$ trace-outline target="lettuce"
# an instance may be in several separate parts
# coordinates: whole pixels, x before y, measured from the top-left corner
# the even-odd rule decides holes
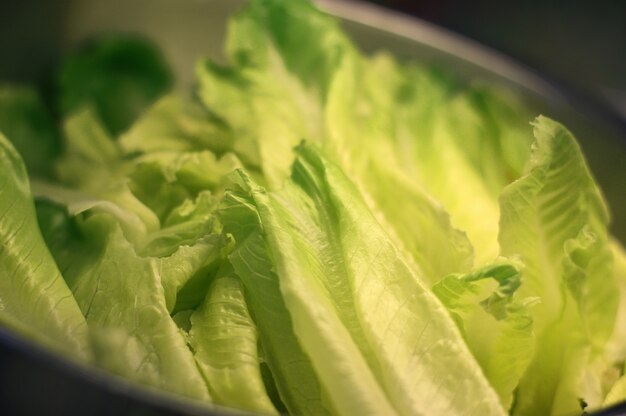
[[[366,414],[404,415],[425,414],[476,415],[578,414],[625,400],[626,254],[617,239],[609,234],[610,212],[573,135],[560,123],[534,114],[512,91],[477,81],[467,86],[436,68],[398,60],[384,53],[363,56],[333,19],[304,0],[252,0],[229,22],[225,65],[201,58],[196,66],[197,85],[194,92],[170,91],[170,71],[158,52],[141,40],[106,37],[68,59],[58,71],[57,121],[30,87],[0,87],[0,325],[67,357],[138,383],[207,404],[266,414],[341,415]]]
[[[89,335],[95,363],[108,371],[152,386],[168,390],[194,399],[205,400],[210,398],[208,389],[197,368],[191,352],[187,347],[184,338],[171,318],[166,306],[162,276],[162,270],[157,267],[156,259],[141,257],[135,253],[130,242],[125,237],[115,217],[107,213],[87,212],[77,217],[65,219],[66,235],[71,237],[50,245],[59,265],[64,271],[63,275],[90,329]],[[47,238],[52,239],[59,235],[55,233]],[[68,250],[72,252],[71,256],[66,255]]]
[[[54,161],[61,153],[61,145],[58,133],[54,129],[55,121],[34,87],[20,86],[0,85],[0,129],[12,142],[16,149],[22,157],[30,175],[37,176],[46,176],[52,172]]]
[[[617,285],[612,275],[613,261],[607,234],[608,211],[571,133],[554,121],[540,117],[534,123],[536,141],[524,176],[504,189],[500,198],[502,208],[501,227],[499,238],[503,254],[516,254],[522,256],[526,265],[525,284],[520,287],[520,294],[537,296],[544,301],[535,307],[535,321],[538,337],[537,351],[526,375],[520,383],[516,408],[519,414],[538,413],[550,413],[559,414],[576,411],[579,407],[578,398],[582,398],[589,406],[599,406],[605,394],[600,384],[604,364],[602,358],[607,341],[613,329],[618,302]]]
[[[269,194],[243,177],[242,190],[247,203],[256,207],[260,225],[265,231],[264,242],[269,255],[273,260],[285,305],[293,320],[292,326],[328,394],[334,408],[344,414],[415,414],[423,411],[431,413],[504,414],[503,410],[449,317],[416,272],[409,267],[386,234],[369,212],[355,188],[338,168],[328,163],[311,146],[300,146],[291,178],[280,192]],[[454,388],[454,380],[464,379],[463,392]]]
[[[257,351],[257,333],[255,325],[249,313],[245,300],[243,286],[227,262],[225,267],[219,272],[208,291],[207,296],[200,307],[190,315],[190,345],[195,351],[194,356],[208,384],[216,403],[227,406],[265,414],[277,414],[263,383]]]
[[[79,359],[89,360],[92,354],[89,347],[86,321],[61,274],[43,239],[37,222],[37,218],[24,163],[17,152],[4,136],[0,133],[0,178],[2,197],[0,201],[0,237],[2,241],[0,248],[0,321],[3,325],[23,333],[32,339],[55,350],[65,352]]]
[[[516,299],[516,292],[521,284],[522,264],[508,259],[499,259],[492,264],[485,266],[466,274],[450,274],[433,286],[432,290],[448,309],[462,332],[467,343],[490,382],[496,390],[503,405],[507,408],[511,407],[515,391],[533,356],[535,339],[532,306],[537,303],[538,298]],[[489,295],[489,287],[484,284],[486,279],[491,279],[498,284]]]
[[[116,135],[126,130],[139,114],[157,98],[171,87],[173,81],[171,72],[159,50],[151,43],[139,38],[110,35],[95,40],[83,46],[83,48],[65,60],[56,77],[56,87],[58,91],[57,104],[60,113],[69,114],[87,105],[92,106],[102,120],[108,133]]]

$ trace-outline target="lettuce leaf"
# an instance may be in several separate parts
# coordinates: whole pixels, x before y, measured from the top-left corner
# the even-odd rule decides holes
[[[600,406],[604,396],[600,382],[605,365],[602,358],[604,347],[612,331],[617,308],[617,288],[612,271],[613,264],[607,234],[608,210],[571,133],[558,123],[540,116],[534,123],[536,142],[524,176],[504,189],[500,199],[502,214],[499,239],[503,255],[520,255],[526,265],[524,283],[519,290],[520,296],[538,296],[542,302],[535,307],[535,321],[538,337],[535,355],[518,389],[514,414],[559,414],[580,411],[580,399],[590,406]]]
[[[469,352],[455,326],[438,301],[421,283],[421,278],[407,264],[366,207],[356,189],[338,168],[327,162],[309,144],[298,147],[298,155],[290,181],[283,191],[269,194],[243,177],[248,193],[245,203],[255,205],[265,234],[264,238],[274,263],[285,305],[292,318],[294,331],[326,390],[333,407],[341,414],[367,413],[402,414],[445,411],[449,414],[504,414],[495,394]],[[454,387],[459,379],[464,380],[462,392]],[[338,364],[342,375],[340,379],[335,376]],[[423,374],[437,374],[436,380]]]
[[[93,346],[95,364],[116,374],[147,385],[164,389],[194,399],[210,401],[209,392],[183,336],[169,315],[161,282],[161,273],[154,259],[137,256],[132,245],[125,237],[116,219],[108,213],[88,212],[73,218],[68,217],[56,226],[66,229],[65,238],[61,239],[59,232],[49,236],[51,248],[76,301],[89,326],[90,340]]]
[[[24,163],[15,149],[1,133],[0,136],[0,238],[3,242],[0,246],[0,322],[5,325],[38,342],[77,360],[88,360],[91,354],[87,334],[86,322],[45,243],[40,232]]]
[[[534,351],[534,342],[533,319],[531,307],[538,302],[538,298],[516,299],[515,293],[522,283],[522,272],[523,266],[522,262],[506,259],[500,259],[495,262],[466,274],[450,274],[434,285],[432,290],[448,309],[461,330],[470,349],[484,371],[486,376],[498,394],[503,405],[508,410],[511,406],[515,390],[530,361]],[[491,279],[498,285],[493,289],[487,285],[486,279]]]
[[[610,243],[614,261],[614,278],[617,284],[619,291],[619,303],[612,335],[611,335],[607,349],[609,355],[617,362],[626,360],[626,251],[620,242],[613,238]]]
[[[194,351],[194,356],[205,378],[216,403],[227,406],[265,414],[278,414],[266,392],[261,375],[257,341],[257,331],[248,310],[241,282],[233,273],[232,267],[226,266],[218,274],[211,284],[206,297],[201,306],[191,314],[190,344]]]
[[[117,144],[104,128],[92,107],[86,107],[65,120],[64,127],[65,151],[63,155],[56,163],[56,171],[60,184],[80,192],[71,194],[64,193],[57,198],[55,189],[50,188],[42,194],[54,200],[68,198],[101,201],[108,201],[126,212],[135,219],[132,233],[125,235],[135,243],[139,243],[148,232],[154,231],[159,228],[159,220],[155,213],[147,207],[133,194],[125,177],[129,170],[129,166],[122,157],[122,153]]]
[[[424,191],[411,177],[395,167],[399,164],[393,148],[388,149],[396,128],[394,115],[402,95],[393,84],[399,72],[386,56],[367,61],[361,57],[333,19],[303,2],[268,1],[251,4],[230,23],[227,50],[234,68],[224,69],[207,65],[199,76],[207,82],[202,90],[208,107],[219,109],[230,124],[251,130],[258,135],[250,141],[260,146],[260,160],[282,171],[270,176],[268,183],[270,188],[280,187],[294,156],[291,149],[302,137],[314,142],[323,140],[326,147],[336,150],[333,157],[359,183],[361,191],[372,197],[368,201],[380,220],[391,226],[428,277],[433,283],[446,274],[470,269],[472,261],[472,249],[466,237],[452,226],[445,210]],[[291,106],[288,118],[282,111],[268,104],[263,105],[263,119],[256,122],[246,116],[255,110],[242,110],[257,93],[264,100],[278,96],[284,106]],[[269,128],[268,134],[260,136],[265,129],[257,126],[276,116],[282,126]],[[292,136],[280,133],[286,124],[291,124]],[[312,72],[305,62],[315,62],[317,70]],[[207,94],[220,98],[221,102],[210,102]],[[399,206],[415,207],[412,211],[401,212]],[[278,85],[270,80],[277,78],[289,80]],[[298,42],[306,42],[307,48],[303,51]],[[242,105],[233,105],[246,99]]]
[[[173,80],[169,67],[159,50],[147,40],[136,37],[111,35],[92,40],[76,53],[66,59],[57,74],[58,104],[60,112],[67,116],[86,106],[92,106],[103,121],[105,130],[114,136],[127,129],[142,111],[171,87]]]
[[[259,336],[266,361],[275,382],[281,400],[291,414],[314,415],[333,414],[332,409],[325,399],[326,395],[308,357],[303,350],[301,343],[294,334],[292,320],[280,291],[279,282],[266,245],[263,239],[261,226],[257,212],[244,189],[237,189],[226,193],[220,207],[219,217],[226,231],[235,237],[236,246],[228,258],[246,290],[246,299],[251,311],[252,316],[259,330]]]
[[[178,93],[172,93],[163,97],[147,109],[136,122],[132,124],[130,128],[120,136],[119,141],[120,146],[126,154],[139,153],[149,153],[163,151],[198,151],[208,149],[217,154],[221,154],[231,149],[233,138],[229,128],[200,105]]]
[[[395,63],[386,56],[376,57],[367,65],[356,57],[347,54],[334,78],[329,92],[325,115],[327,138],[323,145],[333,157],[356,182],[373,210],[381,223],[388,225],[388,229],[411,255],[432,285],[448,273],[468,271],[472,267],[474,250],[466,235],[454,227],[446,208],[432,196],[411,171],[403,168],[408,150],[401,148],[404,133],[408,127],[404,122],[399,123],[397,119],[407,98],[403,89],[395,83],[401,76]],[[380,82],[381,78],[392,84],[391,88]],[[422,140],[422,137],[412,137],[412,141]]]
[[[21,156],[31,176],[49,177],[52,173],[53,162],[61,152],[61,145],[54,119],[45,106],[37,91],[32,86],[0,85],[0,130],[11,142]]]

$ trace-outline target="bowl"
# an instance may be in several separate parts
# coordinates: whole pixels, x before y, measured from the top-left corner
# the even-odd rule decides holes
[[[526,100],[532,109],[566,124],[580,141],[592,170],[604,192],[613,212],[626,212],[626,196],[622,181],[626,174],[626,121],[607,105],[575,94],[526,67],[477,43],[429,23],[368,4],[349,1],[321,0],[319,6],[339,18],[346,32],[366,53],[384,49],[403,59],[412,59],[446,68],[461,80],[479,79],[513,89]],[[198,56],[208,56],[224,62],[222,48],[228,16],[240,8],[244,1],[194,0],[174,1],[168,0],[65,0],[49,1],[23,0],[4,5],[4,16],[10,16],[6,24],[0,25],[0,81],[44,83],[50,68],[63,56],[86,40],[101,33],[117,32],[139,34],[152,40],[161,47],[181,87],[190,86],[193,81],[193,66]],[[208,409],[172,395],[137,386],[101,371],[70,362],[0,327],[0,414],[38,415],[43,414],[84,415],[211,415],[244,414],[228,409]],[[626,242],[626,215],[613,217],[612,231],[622,242]],[[604,416],[626,414],[626,403],[595,413]]]

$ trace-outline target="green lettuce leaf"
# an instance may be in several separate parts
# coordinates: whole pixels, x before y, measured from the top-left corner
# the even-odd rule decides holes
[[[341,29],[337,20],[319,10],[311,3],[306,1],[263,0],[248,3],[245,9],[232,19],[229,26],[226,48],[229,57],[235,66],[246,69],[259,69],[269,72],[273,71],[275,76],[290,73],[291,87],[311,92],[318,89],[321,94],[318,98],[323,99],[344,53],[356,53],[356,49]],[[295,80],[304,87],[293,85]],[[307,114],[313,120],[315,113]],[[317,102],[312,100],[309,105]]]
[[[384,216],[418,261],[427,246],[416,237],[429,233],[444,235],[452,244],[436,244],[455,260],[451,262],[459,268],[446,272],[469,271],[471,246],[457,230],[463,230],[472,243],[478,265],[484,265],[496,258],[499,251],[497,238],[499,211],[497,196],[502,188],[521,174],[520,159],[524,160],[530,146],[530,135],[526,134],[523,106],[499,90],[473,87],[464,89],[436,71],[413,65],[400,65],[387,55],[378,55],[365,61],[347,53],[333,79],[325,112],[327,147],[333,150],[342,167],[360,182],[362,191],[369,194],[384,214],[390,203],[400,198],[407,201],[398,205],[424,205],[421,201],[412,203],[405,193],[397,192],[394,184],[400,179],[413,185],[419,192],[438,202],[431,210],[443,212],[418,225],[422,228],[406,232],[407,216],[399,217],[397,211]],[[371,171],[374,164],[394,173],[380,177],[380,191],[376,194],[370,190],[377,181]],[[432,276],[433,284],[446,273]],[[426,265],[426,275],[433,265]]]
[[[521,283],[521,263],[505,259],[500,259],[492,264],[478,269],[467,274],[452,274],[445,277],[433,287],[433,291],[448,309],[461,330],[470,349],[484,371],[486,376],[498,394],[503,405],[508,410],[511,406],[514,392],[531,359],[534,349],[533,319],[530,308],[538,299],[529,298],[519,300],[514,296]],[[492,283],[486,279],[491,279],[498,285],[493,289],[484,283]]]
[[[275,83],[275,73],[253,69],[240,71],[218,67],[210,61],[199,63],[197,70],[197,75],[200,86],[200,96],[207,107],[214,110],[217,114],[228,122],[237,138],[233,146],[234,152],[251,168],[260,168],[267,183],[278,188],[287,176],[294,156],[291,149],[304,137],[311,137],[308,127],[309,117],[300,107],[306,105],[310,106],[304,93],[295,88],[295,92],[289,89],[296,84],[291,82]],[[285,71],[284,77],[289,77]]]
[[[454,96],[449,103],[448,110],[451,114],[447,121],[455,133],[452,138],[472,167],[479,175],[488,191],[494,197],[498,197],[504,187],[522,175],[524,167],[529,156],[533,137],[529,134],[528,121],[534,117],[518,98],[509,91],[495,86],[473,85],[465,91]]]
[[[614,261],[614,277],[619,289],[619,303],[613,331],[608,343],[606,350],[607,359],[610,364],[614,364],[612,374],[610,370],[604,373],[604,390],[608,392],[602,404],[603,407],[613,405],[626,400],[626,377],[624,374],[624,362],[626,359],[626,252],[619,241],[612,239],[610,245]]]
[[[175,208],[191,199],[197,198],[202,191],[210,191],[217,196],[222,193],[227,182],[226,175],[242,165],[238,158],[231,153],[227,153],[218,158],[211,152],[207,150],[195,152],[157,152],[142,156],[131,161],[133,165],[128,177],[128,186],[135,196],[156,214],[161,221],[165,221]]]
[[[170,256],[158,258],[156,262],[161,274],[161,282],[163,286],[167,310],[173,313],[198,307],[201,303],[213,277],[229,252],[232,245],[230,239],[220,234],[209,234],[194,241],[192,245],[182,245]]]
[[[389,57],[379,56],[373,59],[364,59],[340,30],[335,20],[302,2],[267,1],[250,3],[230,24],[227,50],[234,68],[221,68],[211,64],[200,65],[198,75],[201,81],[201,94],[206,105],[220,114],[236,129],[241,128],[237,137],[246,137],[245,142],[258,148],[257,154],[271,189],[280,186],[294,157],[290,149],[302,138],[317,141],[323,138],[328,147],[334,150],[334,158],[360,184],[360,189],[371,197],[368,201],[381,220],[393,227],[395,232],[433,283],[448,273],[470,270],[472,261],[472,249],[466,237],[452,226],[446,212],[420,186],[406,166],[415,166],[415,157],[407,157],[406,140],[398,138],[411,129],[415,112],[403,118],[396,115],[411,97],[414,79],[403,72]],[[497,256],[497,220],[491,220],[488,227],[464,216],[459,223],[476,231],[477,239],[484,242],[479,260],[484,262]],[[475,203],[477,212],[486,207],[497,218],[497,198],[485,194],[483,185],[470,165],[458,175],[474,177],[478,190],[468,190],[474,200],[478,201],[477,193],[484,193],[485,204]],[[419,206],[418,221],[407,221],[410,213],[399,216],[395,206]],[[419,108],[430,108],[430,97],[425,100],[419,90]],[[256,94],[260,96],[262,111],[252,109]],[[279,126],[261,127],[275,118],[281,122]],[[455,182],[446,189],[453,197],[457,187]],[[441,255],[430,257],[435,248],[443,247]],[[317,70],[312,72],[305,62],[315,62]],[[262,119],[256,120],[247,115],[262,112]],[[280,98],[282,107],[266,102]],[[446,102],[437,98],[436,103],[444,110]],[[432,88],[434,97],[440,97],[440,88]],[[278,85],[272,80],[277,78],[289,80]],[[306,42],[308,47],[303,51],[298,42]],[[457,155],[460,164],[469,164]],[[462,216],[464,211],[459,207],[456,214]],[[411,140],[422,139],[417,133]],[[423,85],[433,80],[429,76]],[[408,230],[406,224],[416,224]],[[372,190],[368,189],[373,180]]]
[[[221,227],[214,217],[215,202],[209,193],[201,193],[196,202],[188,201],[180,205],[163,228],[144,236],[141,244],[134,244],[134,248],[138,255],[152,258],[160,274],[161,282],[168,311],[173,312],[198,306],[201,302],[212,277],[222,261],[228,253],[231,243],[230,239],[220,233]],[[68,218],[82,215],[100,213],[114,216],[126,237],[133,234],[137,219],[130,213],[109,201],[95,201],[87,199],[79,193],[56,187],[42,188],[40,183],[40,191],[38,195],[37,212],[46,243],[54,253],[59,264],[71,264],[77,253],[81,251],[80,229]]]
[[[0,239],[2,243],[0,247],[0,323],[23,334],[29,338],[73,358],[87,360],[91,353],[88,342],[86,322],[43,239],[38,224],[25,166],[17,152],[4,136],[0,133]]]
[[[233,138],[229,128],[200,105],[178,93],[172,93],[161,98],[152,106],[124,133],[119,138],[120,147],[127,153],[149,153],[163,151],[193,151],[210,150],[219,155],[231,149]]]
[[[533,309],[538,338],[535,355],[518,389],[514,414],[559,414],[580,411],[580,401],[590,406],[600,406],[603,396],[601,378],[607,367],[603,357],[605,345],[612,331],[617,307],[617,289],[612,270],[612,260],[607,234],[608,213],[601,195],[589,171],[573,136],[562,125],[540,116],[534,123],[536,141],[524,176],[504,189],[500,199],[502,214],[499,239],[503,255],[520,255],[525,263],[524,282],[519,289],[519,296],[538,296],[542,302]]]
[[[138,253],[145,256],[164,257],[171,255],[182,245],[191,245],[199,239],[207,235],[221,232],[221,227],[215,216],[215,209],[218,202],[209,191],[202,191],[195,200],[186,199],[172,210],[160,229],[148,235],[144,244],[138,248]]]
[[[80,191],[88,200],[109,201],[138,219],[141,225],[136,226],[136,233],[126,236],[136,243],[143,239],[146,233],[157,230],[160,226],[158,217],[131,192],[128,181],[125,177],[130,169],[129,165],[123,160],[121,151],[110,135],[106,132],[92,108],[87,107],[77,112],[66,120],[64,126],[64,136],[66,143],[64,155],[57,161],[56,167],[57,175],[61,184],[65,186]],[[68,198],[76,199],[77,194],[70,195],[65,194],[59,198],[54,196],[55,191],[49,187],[45,195],[54,200]]]
[[[144,39],[127,36],[112,36],[98,38],[87,44],[78,52],[65,59],[57,75],[58,101],[60,112],[65,115],[69,115],[87,105],[93,106],[99,118],[101,118],[108,133],[116,135],[127,129],[142,111],[169,89],[172,83],[172,75],[168,66],[160,52],[154,45]]]
[[[609,342],[608,353],[614,360],[619,362],[626,360],[626,251],[620,242],[613,238],[610,243],[614,261],[614,277],[619,290],[619,303],[613,331]]]
[[[226,49],[233,68],[224,68],[207,61],[198,64],[197,75],[200,86],[200,96],[206,106],[229,123],[238,139],[233,147],[245,163],[261,168],[270,187],[278,188],[289,174],[294,155],[291,149],[302,139],[321,140],[323,133],[322,110],[321,104],[341,55],[346,50],[354,51],[352,45],[341,31],[336,21],[315,9],[313,4],[303,2],[272,1],[252,2],[230,21]]]
[[[450,107],[448,100],[441,100],[437,97],[442,93],[434,93],[433,99],[425,100],[405,101],[398,115],[401,119],[400,123],[405,124],[414,143],[413,153],[403,157],[412,157],[413,178],[421,183],[430,194],[439,201],[450,214],[452,225],[466,233],[474,248],[475,260],[478,266],[489,263],[497,257],[499,249],[497,244],[499,211],[497,200],[490,192],[481,174],[474,169],[463,150],[456,145],[457,140],[462,140],[466,133],[460,129],[455,129],[452,121],[459,117]],[[413,94],[419,96],[419,88],[433,88],[435,87],[421,87],[420,83],[427,82],[433,77],[424,77],[419,74],[410,74],[404,84],[406,88],[418,88]],[[427,123],[421,123],[425,117],[431,118]],[[434,106],[434,108],[423,109],[425,106]]]
[[[58,232],[49,237],[51,249],[90,328],[90,337],[94,350],[95,363],[102,368],[135,381],[195,399],[206,401],[210,400],[208,389],[186,344],[185,339],[169,315],[161,282],[161,272],[155,259],[137,256],[132,245],[125,237],[115,217],[103,212],[86,212],[77,217],[65,219],[65,224],[59,222],[58,227],[66,227],[65,239]]]
[[[141,216],[134,212],[118,205],[113,201],[92,196],[79,190],[69,188],[56,184],[35,180],[32,184],[33,195],[38,199],[45,200],[65,207],[71,215],[77,215],[90,210],[96,211],[105,212],[116,217],[120,224],[127,238],[137,244],[141,243],[145,240],[148,233],[148,229]],[[129,190],[125,189],[124,195],[130,204],[139,203],[132,195]],[[143,206],[138,205],[138,211],[143,213],[148,209]],[[147,217],[153,220],[153,214],[147,211]]]
[[[263,3],[252,3],[231,23],[228,40],[229,55],[239,71],[228,72],[231,77],[240,77],[230,85],[240,85],[239,90],[250,86],[245,74],[261,72],[275,78],[288,79],[286,90],[280,90],[275,83],[269,83],[272,93],[283,97],[285,101],[300,97],[296,102],[307,100],[308,106],[294,106],[292,112],[300,111],[309,122],[309,128],[287,141],[282,148],[269,139],[258,138],[253,140],[263,147],[266,142],[271,155],[260,158],[276,165],[272,159],[280,155],[282,170],[278,180],[268,182],[274,188],[285,175],[293,157],[290,149],[300,137],[316,140],[323,136],[328,148],[335,148],[335,157],[371,198],[371,206],[381,214],[379,218],[394,227],[397,234],[433,283],[448,273],[470,269],[472,261],[472,249],[466,237],[452,227],[445,211],[408,176],[393,166],[398,165],[395,149],[390,148],[389,140],[395,132],[394,120],[397,104],[393,80],[398,77],[397,71],[388,58],[380,56],[372,60],[363,59],[339,28],[336,21],[303,2],[268,1]],[[216,96],[222,96],[225,103],[212,103],[217,109],[235,101],[230,95],[236,88],[220,93],[215,84],[205,87]],[[319,71],[312,72],[302,62],[315,62]],[[399,212],[398,206],[416,207],[412,212]],[[297,44],[296,37],[310,46],[303,51]],[[239,105],[235,110],[243,116]],[[441,254],[429,256],[439,249]],[[375,70],[365,70],[371,65]]]
[[[292,321],[280,291],[279,282],[262,235],[258,213],[243,188],[236,191],[227,192],[220,206],[220,220],[224,226],[224,230],[233,235],[236,245],[229,257],[232,266],[244,285],[246,292],[246,299],[252,316],[259,330],[259,336],[266,361],[276,385],[280,397],[290,414],[315,415],[333,414],[332,409],[327,402],[325,393],[307,355],[293,331]]]
[[[21,156],[31,176],[49,177],[52,173],[53,162],[61,154],[61,146],[54,120],[34,88],[25,86],[0,85],[0,130],[11,142]]]
[[[379,222],[383,225],[398,246],[404,248],[420,269],[424,278],[430,284],[434,284],[442,277],[452,273],[470,271],[473,261],[473,248],[466,235],[452,226],[450,217],[441,204],[433,198],[421,187],[391,164],[372,158],[358,176],[353,177],[363,185],[363,194],[371,197],[368,201]]]
[[[189,337],[196,361],[205,378],[216,403],[227,406],[265,414],[278,414],[266,392],[261,374],[257,342],[257,331],[248,310],[244,295],[242,284],[232,271],[232,267],[228,266],[230,270],[226,269],[221,270],[213,282],[203,303],[190,317],[191,327]]]
[[[274,262],[285,304],[293,320],[294,331],[326,390],[330,401],[338,413],[413,414],[419,412],[446,412],[450,414],[504,414],[497,397],[469,352],[454,324],[435,297],[424,287],[415,271],[409,267],[369,211],[355,188],[336,167],[328,163],[310,146],[300,146],[291,181],[283,191],[271,195],[247,181],[249,196],[245,203],[256,205],[271,258]],[[463,379],[463,392],[454,386]],[[335,372],[340,364],[342,377],[338,379]],[[431,378],[423,374],[438,374]]]
[[[324,146],[345,171],[355,180],[374,212],[381,213],[377,217],[382,224],[389,225],[389,231],[412,256],[431,285],[449,273],[469,271],[473,262],[473,249],[466,235],[453,227],[450,217],[443,206],[432,197],[413,172],[403,166],[413,166],[417,161],[405,162],[405,157],[411,157],[409,149],[403,148],[409,126],[403,121],[398,120],[409,97],[406,88],[401,84],[402,76],[395,62],[385,55],[378,56],[366,64],[353,56],[347,54],[332,83],[325,112],[327,139]],[[418,136],[410,136],[412,142],[424,139]]]

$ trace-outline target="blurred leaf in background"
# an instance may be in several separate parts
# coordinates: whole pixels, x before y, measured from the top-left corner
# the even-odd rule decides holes
[[[78,53],[73,55],[66,60],[58,75],[59,101],[60,111],[66,115],[87,104],[94,105],[100,117],[111,134],[116,135],[127,129],[140,113],[170,88],[173,82],[173,77],[169,67],[158,48],[146,40],[124,36],[113,36],[101,37],[88,44]]]

